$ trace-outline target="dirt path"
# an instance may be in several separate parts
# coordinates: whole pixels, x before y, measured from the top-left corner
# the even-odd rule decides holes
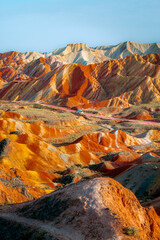
[[[124,118],[119,118],[107,117],[103,115],[99,115],[93,114],[82,112],[78,112],[75,110],[68,109],[63,107],[60,107],[52,105],[46,104],[42,104],[42,105],[54,108],[55,109],[64,110],[62,111],[67,111],[75,113],[80,113],[80,114],[89,116],[97,118],[105,119],[107,120],[122,121],[132,122],[138,124],[146,125],[159,126],[160,128],[160,122],[145,121],[141,120],[136,120]]]

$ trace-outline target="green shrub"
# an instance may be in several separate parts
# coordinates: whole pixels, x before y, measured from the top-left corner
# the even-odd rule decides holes
[[[4,202],[4,205],[7,205],[12,204],[8,201]]]
[[[132,226],[130,227],[123,228],[123,233],[129,236],[137,236],[137,235],[139,231],[137,228],[137,227]]]

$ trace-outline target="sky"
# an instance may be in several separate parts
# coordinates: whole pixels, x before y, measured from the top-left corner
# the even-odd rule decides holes
[[[85,43],[90,47],[114,45],[126,41],[134,41],[142,43],[149,43],[160,42],[160,0],[78,0],[1,0],[0,5],[0,52],[13,51],[25,52],[29,51],[50,52],[58,48],[64,47],[70,43]]]

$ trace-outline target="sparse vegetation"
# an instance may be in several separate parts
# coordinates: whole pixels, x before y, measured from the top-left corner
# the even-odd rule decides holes
[[[58,178],[56,182],[63,184],[63,186],[67,185],[73,182],[71,181],[74,179],[75,175],[73,174],[69,174],[65,176],[64,176],[59,179]]]
[[[5,203],[4,201],[4,205],[8,205],[12,203],[10,201],[6,201]]]
[[[123,232],[125,235],[132,236],[136,237],[138,235],[139,231],[137,227],[132,226],[130,227],[123,228]]]

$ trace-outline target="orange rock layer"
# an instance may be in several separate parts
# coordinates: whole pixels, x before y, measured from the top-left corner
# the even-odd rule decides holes
[[[160,64],[160,54],[153,54],[145,56],[137,55],[132,55],[128,56],[123,59],[112,59],[101,63],[89,65],[69,64],[65,64],[58,62],[50,63],[49,58],[41,58],[29,62],[25,59],[23,59],[19,53],[11,52],[12,53],[1,54],[0,59],[1,85],[0,98],[4,100],[14,100],[41,101],[71,107],[77,106],[82,108],[109,106],[118,106],[127,107],[131,104],[146,103],[160,100],[159,78]],[[8,85],[2,85],[7,81]]]
[[[1,203],[4,203],[6,200],[10,202],[24,201],[26,199],[32,199],[46,193],[54,190],[61,185],[56,181],[61,177],[57,172],[62,172],[74,166],[81,166],[81,171],[85,173],[86,170],[83,167],[93,166],[102,162],[108,154],[113,153],[113,155],[107,157],[106,163],[101,166],[100,171],[106,174],[114,176],[123,171],[131,166],[131,162],[140,158],[141,154],[137,153],[134,149],[132,151],[132,146],[147,145],[153,139],[159,139],[159,131],[154,131],[146,136],[134,137],[120,130],[100,132],[95,130],[88,126],[84,126],[84,119],[76,119],[76,125],[67,121],[64,128],[64,122],[58,122],[58,125],[54,126],[50,126],[41,121],[33,122],[17,113],[1,111],[0,126],[0,168],[2,181],[1,190]],[[19,182],[14,186],[14,191],[19,191],[14,199],[14,194],[10,194],[11,188],[15,185],[11,181],[15,179]],[[73,171],[69,173],[78,177],[73,181],[76,182],[82,178],[80,174],[76,175]],[[88,172],[89,176],[93,174],[92,172]],[[85,133],[85,131],[90,132],[92,133]],[[119,168],[118,172],[114,171]]]

